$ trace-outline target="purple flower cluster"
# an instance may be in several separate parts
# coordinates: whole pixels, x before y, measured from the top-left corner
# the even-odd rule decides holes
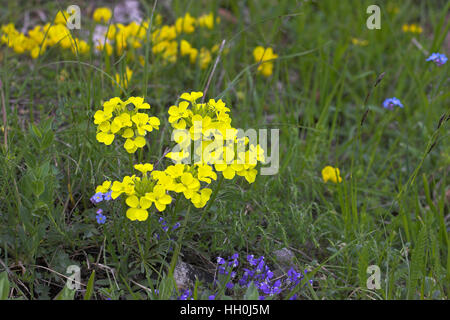
[[[287,272],[287,278],[283,281],[280,279],[273,279],[274,274],[264,260],[264,256],[257,258],[252,255],[247,255],[247,261],[251,268],[243,268],[243,273],[241,278],[236,282],[242,287],[249,287],[252,281],[260,293],[259,299],[263,300],[268,296],[272,297],[279,294],[286,289],[291,291],[302,282],[308,270],[305,270],[303,274],[292,268]],[[226,275],[230,275],[231,279],[235,278],[237,273],[238,272],[232,270],[238,266],[239,266],[238,256],[237,252],[229,258],[228,261],[221,257],[217,257],[218,270],[219,274]],[[227,289],[232,289],[235,285],[231,281],[226,284]],[[297,298],[297,295],[293,295],[290,299],[292,300]],[[215,295],[208,297],[214,299]],[[312,279],[308,282],[312,285]]]
[[[106,201],[112,200],[112,199],[111,195],[112,191],[110,191],[106,193],[98,192],[91,197],[90,200],[92,203],[97,204],[105,200]]]
[[[106,216],[102,214],[103,212],[103,210],[102,209],[98,209],[96,213],[97,215],[96,214],[97,223],[100,224],[104,224],[106,221]]]
[[[448,59],[445,55],[445,54],[436,53],[432,53],[426,60],[427,61],[433,61],[437,66],[441,66],[446,63]]]
[[[164,232],[166,232],[170,229],[169,228],[167,224],[167,223],[163,217],[161,217],[160,216],[159,221]],[[180,227],[180,223],[178,222],[174,224],[171,229],[173,231],[179,228]]]
[[[192,291],[188,289],[186,289],[178,298],[178,300],[193,300],[192,293]]]
[[[383,107],[390,110],[393,110],[395,106],[397,106],[403,108],[403,105],[399,99],[395,97],[391,98],[389,98],[384,101],[383,103]]]

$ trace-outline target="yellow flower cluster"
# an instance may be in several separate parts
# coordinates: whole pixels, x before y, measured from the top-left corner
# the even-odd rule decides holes
[[[93,20],[99,23],[108,23],[112,16],[112,12],[109,8],[105,7],[100,7],[95,10],[93,14]]]
[[[160,15],[156,15],[154,26],[151,31],[152,51],[155,55],[160,55],[165,62],[175,62],[179,56],[188,57],[191,64],[198,64],[203,69],[207,68],[212,60],[212,54],[218,49],[217,45],[210,49],[203,47],[199,49],[195,48],[185,39],[179,39],[179,35],[195,33],[197,27],[209,29],[213,29],[215,24],[220,23],[220,17],[214,18],[213,13],[205,14],[197,18],[192,17],[188,12],[182,17],[177,18],[173,25],[161,25],[162,19]],[[70,49],[75,53],[83,54],[89,52],[90,48],[87,42],[73,36],[66,26],[68,16],[67,12],[59,11],[55,17],[54,24],[48,23],[43,26],[38,25],[25,34],[18,31],[12,23],[2,26],[0,42],[12,48],[17,54],[28,53],[34,59],[43,54],[48,47],[57,45],[64,49]],[[133,22],[126,25],[120,23],[110,24],[104,33],[94,45],[98,51],[104,51],[109,56],[116,54],[120,56],[127,50],[142,48],[147,38],[147,31],[150,22],[148,18],[140,24]],[[110,8],[102,7],[95,10],[93,14],[93,20],[98,23],[106,24],[113,17]]]
[[[362,46],[366,46],[370,43],[368,41],[364,39],[352,38],[351,40],[353,45]]]
[[[404,24],[402,27],[403,32],[408,33],[421,34],[423,31],[422,27],[416,24],[412,24],[408,25],[409,24]]]
[[[64,15],[60,10],[54,19],[54,24],[37,25],[25,34],[18,31],[12,22],[1,27],[1,34],[0,42],[12,48],[16,53],[21,54],[28,53],[34,60],[45,52],[48,47],[57,46],[64,49],[71,49],[73,53],[85,54],[85,53],[89,52],[90,48],[87,42],[78,38],[72,36],[70,30],[66,27],[67,15]]]
[[[206,103],[197,103],[197,100],[203,96],[202,92],[182,93],[179,104],[169,108],[169,121],[175,130],[175,134],[182,132],[175,139],[179,146],[185,147],[189,144],[189,150],[194,153],[201,156],[190,164],[180,162],[190,156],[190,151],[175,152],[168,153],[166,157],[179,160],[164,170],[153,170],[153,165],[149,163],[137,164],[133,167],[141,174],[124,177],[122,181],[106,181],[96,188],[96,193],[110,193],[112,199],[117,199],[120,195],[125,195],[125,202],[128,207],[126,215],[130,220],[145,221],[148,217],[149,211],[153,205],[160,212],[164,211],[172,201],[173,197],[170,193],[181,194],[197,208],[203,208],[210,199],[212,192],[207,186],[218,177],[217,172],[221,172],[224,179],[232,179],[237,175],[245,177],[249,183],[254,183],[257,173],[256,167],[258,162],[264,162],[264,151],[259,144],[251,144],[246,137],[239,137],[238,130],[231,126],[230,110],[223,101],[211,99]],[[134,152],[137,148],[145,146],[144,137],[147,131],[151,131],[159,126],[159,120],[154,117],[150,118],[145,114],[139,113],[138,110],[151,108],[148,104],[143,102],[143,98],[132,97],[124,102],[118,98],[113,98],[103,104],[103,110],[96,111],[94,123],[98,124],[97,140],[108,145],[112,143],[116,134],[127,139],[124,146],[128,152]],[[135,108],[128,108],[129,104],[133,104]],[[244,149],[248,145],[248,150]]]
[[[196,64],[198,60],[200,66],[203,70],[208,66],[212,59],[212,52],[214,48],[210,50],[204,47],[199,50],[191,45],[186,39],[178,39],[178,36],[185,34],[191,34],[195,32],[197,26],[202,28],[213,29],[214,25],[214,17],[212,13],[203,15],[196,19],[187,12],[184,17],[178,17],[173,25],[162,25],[157,27],[151,32],[152,48],[153,54],[160,55],[165,62],[175,62],[179,55],[183,57],[187,56],[192,64]],[[127,25],[119,24],[111,24],[102,38],[108,39],[105,43],[100,42],[96,44],[96,48],[101,51],[105,50],[108,55],[112,55],[114,52],[119,55],[129,48],[141,48],[146,40],[149,19],[140,25],[134,22]],[[160,25],[162,20],[160,15],[156,15],[156,25]],[[140,56],[140,61],[143,65],[143,56]],[[221,20],[217,17],[216,24]]]
[[[140,175],[125,176],[122,181],[106,181],[101,185],[96,188],[96,192],[107,193],[111,191],[111,198],[116,199],[123,194],[125,195],[125,202],[129,208],[126,213],[127,218],[131,220],[145,221],[148,217],[148,210],[154,205],[159,212],[163,212],[173,199],[169,192],[183,194],[186,199],[190,200],[193,205],[198,208],[204,207],[211,195],[212,190],[208,188],[202,188],[201,182],[211,183],[211,178],[217,178],[213,172],[205,172],[201,166],[192,166],[181,164],[172,165],[168,167],[163,171],[153,170],[153,165],[148,163],[144,164],[137,164],[133,167],[142,174]]]
[[[151,132],[154,129],[159,130],[160,120],[156,117],[149,117],[149,114],[138,112],[141,110],[150,109],[150,105],[144,102],[143,97],[131,97],[127,100],[123,102],[120,98],[116,97],[104,102],[102,110],[98,110],[94,115],[94,123],[98,125],[96,139],[100,142],[109,145],[113,142],[116,135],[120,136],[125,139],[124,147],[128,153],[133,153],[139,148],[143,148],[146,144],[145,136],[147,132]]]
[[[253,51],[254,61],[261,64],[258,67],[258,72],[267,77],[271,76],[273,72],[273,59],[275,59],[279,56],[276,54],[274,54],[273,49],[269,47],[265,48],[261,46],[257,46]]]
[[[200,50],[194,47],[185,39],[177,41],[177,36],[183,34],[191,34],[195,32],[196,26],[209,29],[213,29],[214,25],[214,17],[212,13],[203,15],[196,19],[187,12],[184,17],[178,17],[173,25],[164,25],[152,32],[152,40],[154,44],[152,50],[154,54],[160,54],[166,62],[175,62],[179,53],[181,57],[188,57],[191,64],[196,64],[198,59],[199,66],[203,69],[207,68],[212,59],[212,53],[214,47],[210,50],[205,47],[200,48]],[[216,23],[220,22],[220,18],[216,18]]]
[[[236,175],[243,176],[250,183],[254,183],[257,173],[256,167],[259,162],[265,162],[264,151],[259,144],[250,144],[247,137],[242,137],[237,129],[231,126],[230,110],[223,101],[211,99],[205,103],[197,103],[197,100],[203,96],[202,92],[183,93],[180,97],[181,101],[176,105],[170,107],[168,111],[169,115],[169,123],[177,130],[174,137],[178,147],[182,151],[169,153],[165,156],[177,162],[183,162],[187,160],[202,167],[204,171],[213,172],[212,165],[217,172],[221,172],[225,179],[233,179]]]

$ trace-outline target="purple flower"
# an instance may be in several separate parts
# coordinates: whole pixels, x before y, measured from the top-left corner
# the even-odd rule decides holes
[[[112,195],[112,191],[110,191],[108,192],[103,195],[104,199],[105,200],[107,201],[112,200],[111,193]]]
[[[403,108],[403,105],[400,100],[395,97],[391,98],[389,98],[384,101],[383,103],[383,107],[390,110],[393,110],[395,106],[397,106]]]
[[[191,298],[192,293],[191,290],[187,289],[183,292],[183,294],[177,299],[182,300],[188,300],[190,297],[190,300],[193,300],[193,298]]]
[[[265,260],[261,259],[258,264],[256,270],[257,273],[259,273],[263,271],[264,265],[264,261]]]
[[[106,216],[105,216],[100,212],[99,214],[97,211],[97,217],[96,215],[97,223],[100,224],[104,224],[106,221]],[[99,211],[101,210],[100,208]]]
[[[162,225],[162,229],[166,232],[167,232],[169,228],[168,229],[167,222],[163,219],[165,218],[160,217],[159,220],[159,221],[161,224]]]
[[[217,257],[217,262],[220,266],[221,265],[226,263],[225,259],[221,257]]]
[[[95,194],[90,198],[90,201],[93,203],[98,203],[102,201],[103,201],[103,193],[99,192]]]
[[[179,228],[180,227],[180,223],[178,221],[177,223],[173,225],[172,230],[173,231]]]
[[[215,295],[211,295],[207,298],[210,300],[215,300]]]
[[[219,274],[228,274],[228,273],[225,268],[226,267],[221,266],[219,267],[218,268]]]
[[[226,285],[226,288],[231,289],[229,290],[233,289],[234,285],[232,282],[228,282]]]
[[[426,60],[427,61],[433,61],[437,66],[441,66],[446,63],[448,59],[445,55],[445,54],[436,53],[432,53]]]

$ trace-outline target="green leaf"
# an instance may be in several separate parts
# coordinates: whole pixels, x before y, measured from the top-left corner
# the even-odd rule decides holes
[[[249,287],[248,287],[243,299],[246,300],[258,300],[259,298],[259,293],[257,288],[256,287],[252,281]]]
[[[408,293],[407,300],[415,299],[416,292],[418,292],[419,286],[419,280],[424,276],[426,261],[427,240],[428,241],[426,226],[422,226],[422,227],[417,237],[416,244],[413,250],[411,260],[410,267],[410,271],[408,283]]]
[[[0,274],[0,300],[7,300],[9,295],[10,286],[7,273],[6,271],[5,271]]]
[[[175,281],[173,277],[174,276],[166,276],[166,277],[162,279],[159,285],[159,298],[162,300],[168,300],[172,295],[174,291],[175,287]]]
[[[66,285],[57,295],[54,299],[55,300],[74,300],[74,298],[76,290],[71,289]]]
[[[88,282],[85,295],[84,296],[84,300],[90,300],[91,297],[93,292],[94,287],[95,271],[94,269],[88,281]]]
[[[33,192],[38,198],[44,191],[44,184],[42,180],[37,180],[33,182]]]
[[[39,129],[38,127],[33,124],[31,126],[33,132],[38,138],[42,138],[42,134]]]

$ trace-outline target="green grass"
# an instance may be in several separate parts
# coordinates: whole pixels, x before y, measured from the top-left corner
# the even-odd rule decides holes
[[[225,180],[202,220],[203,210],[188,210],[181,200],[177,212],[173,207],[163,215],[172,224],[189,212],[185,227],[165,238],[155,213],[143,224],[127,220],[122,202],[117,201],[109,207],[108,222],[101,227],[95,222],[95,208],[88,199],[105,179],[117,180],[130,173],[129,159],[121,144],[106,146],[96,141],[93,114],[108,98],[145,95],[153,114],[161,118],[161,128],[151,139],[142,156],[144,162],[156,163],[170,144],[170,126],[167,121],[167,110],[183,92],[203,91],[212,68],[202,70],[183,59],[165,66],[151,53],[151,42],[145,50],[151,62],[143,67],[138,62],[116,57],[108,67],[104,56],[77,57],[70,52],[50,48],[37,61],[16,53],[4,46],[0,47],[0,76],[7,122],[8,144],[3,144],[3,126],[0,159],[0,271],[7,271],[8,280],[0,277],[0,298],[29,299],[72,298],[71,292],[63,291],[67,265],[80,265],[82,288],[74,298],[155,299],[149,290],[159,289],[161,298],[173,297],[171,272],[177,251],[189,263],[213,275],[217,256],[227,257],[238,251],[242,261],[247,254],[261,255],[275,269],[274,250],[288,246],[296,256],[295,267],[299,270],[308,269],[314,286],[299,289],[299,299],[448,299],[450,286],[449,199],[450,171],[448,63],[440,67],[424,60],[428,57],[410,40],[414,37],[429,52],[449,53],[447,13],[450,5],[444,1],[381,1],[381,30],[368,30],[366,8],[372,1],[283,1],[225,1],[201,3],[197,1],[174,1],[170,8],[157,4],[156,9],[169,24],[188,11],[195,17],[222,8],[235,18],[235,23],[223,16],[220,26],[209,32],[199,31],[194,40],[197,47],[219,45],[225,38],[228,52],[221,57],[207,93],[208,98],[220,96],[232,109],[233,125],[239,128],[280,128],[280,171],[274,176],[259,176],[251,186],[243,179]],[[15,1],[0,10],[0,24],[14,22],[20,30],[26,10],[43,9],[49,18],[66,5]],[[272,76],[266,79],[257,74],[252,52],[257,45],[271,46],[278,55]],[[126,65],[134,70],[133,77],[125,95],[110,82],[116,72],[123,73]],[[369,290],[366,286],[368,265],[379,265],[381,272],[381,290]],[[328,164],[340,168],[342,184],[324,183],[320,171]],[[401,100],[405,108],[392,111],[381,108],[384,99],[394,96]],[[404,23],[418,23],[425,31],[419,35],[402,33]],[[74,32],[80,37],[92,24],[86,11],[82,8],[82,30]],[[204,297],[210,288],[206,283],[197,283],[196,298]],[[364,47],[352,45],[351,37],[365,39],[370,43]],[[145,5],[146,16],[151,17],[153,1]],[[384,72],[384,79],[374,88],[377,77]],[[10,289],[6,295],[1,291],[9,280]],[[162,235],[159,242],[153,237],[154,231]],[[242,297],[241,293],[228,293],[233,298]],[[395,6],[400,10],[395,14],[389,9]]]

